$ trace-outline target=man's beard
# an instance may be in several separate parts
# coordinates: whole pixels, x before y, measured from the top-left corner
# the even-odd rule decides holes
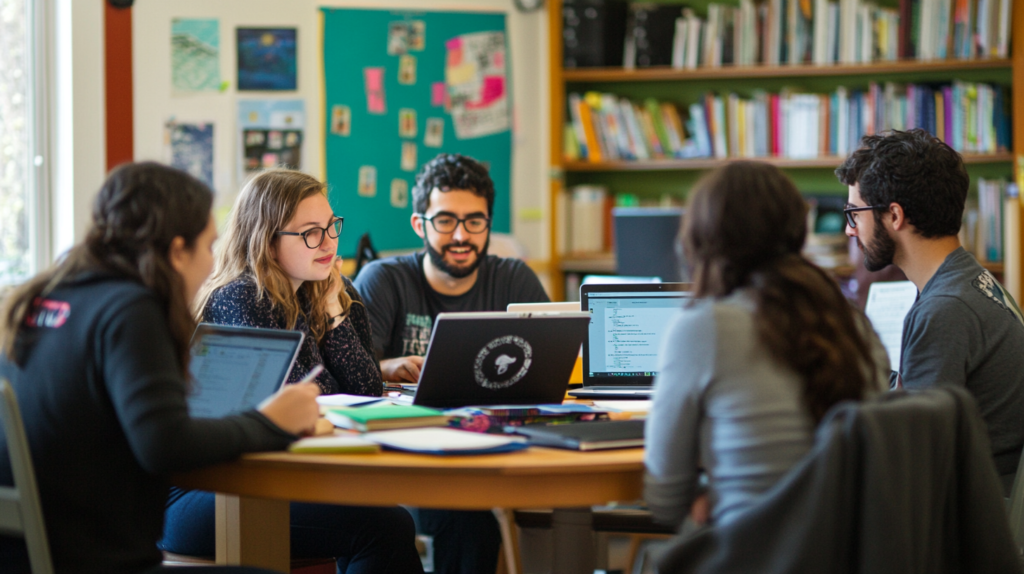
[[[896,247],[895,241],[891,238],[885,230],[880,220],[876,220],[874,230],[870,247],[862,243],[858,237],[857,241],[864,255],[864,265],[867,270],[873,272],[879,271],[892,264],[895,253]]]
[[[458,279],[466,277],[472,274],[480,265],[486,255],[489,244],[489,235],[483,249],[478,251],[476,246],[469,242],[455,243],[450,243],[442,247],[442,251],[440,252],[434,249],[428,240],[424,237],[424,243],[428,254],[433,265],[451,277]],[[464,246],[470,248],[476,255],[472,263],[466,266],[458,266],[452,265],[445,261],[443,252],[448,250],[453,247],[462,247]]]

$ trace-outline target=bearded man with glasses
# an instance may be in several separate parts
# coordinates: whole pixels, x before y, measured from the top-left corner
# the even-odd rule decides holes
[[[374,261],[361,270],[353,284],[365,303],[371,320],[373,343],[385,381],[417,382],[437,314],[444,312],[504,311],[510,303],[545,302],[549,299],[536,275],[522,260],[487,255],[495,194],[494,185],[485,167],[471,158],[457,154],[441,154],[426,164],[418,174],[412,191],[414,212],[411,217],[412,228],[423,241],[425,250],[416,253]],[[468,573],[493,572],[496,566],[501,533],[491,512],[470,512],[421,509],[416,515],[420,532],[434,537],[435,573]]]
[[[1024,332],[1024,321],[1016,302],[1003,286],[962,247],[958,237],[970,180],[959,153],[924,130],[916,129],[905,132],[895,131],[864,137],[861,146],[836,171],[837,178],[849,187],[846,233],[862,247],[865,267],[873,272],[893,263],[915,284],[920,294],[904,320],[900,363],[892,374],[892,386],[916,389],[940,385],[957,385],[973,393],[988,428],[994,461],[1008,493],[1024,446]]]

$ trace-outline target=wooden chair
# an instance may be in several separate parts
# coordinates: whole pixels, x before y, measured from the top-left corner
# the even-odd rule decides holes
[[[53,566],[32,462],[22,419],[13,389],[7,380],[0,379],[0,412],[13,474],[14,487],[0,486],[0,533],[21,536],[25,539],[33,574],[53,574]]]

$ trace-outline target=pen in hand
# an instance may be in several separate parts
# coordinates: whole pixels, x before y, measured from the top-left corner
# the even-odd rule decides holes
[[[324,366],[322,364],[318,364],[313,367],[297,384],[305,383],[309,382],[313,382],[320,373],[324,370]]]

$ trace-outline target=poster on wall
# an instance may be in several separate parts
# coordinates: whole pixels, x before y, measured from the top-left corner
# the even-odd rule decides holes
[[[256,90],[295,90],[297,86],[297,65],[296,61],[297,39],[297,32],[295,28],[237,28],[237,85],[239,91]]]
[[[477,138],[506,131],[510,129],[509,108],[506,92],[506,60],[505,37],[504,32],[480,32],[456,36],[446,42],[446,55],[445,76],[450,109],[457,139]]]
[[[172,19],[171,52],[172,88],[176,91],[186,92],[203,91],[217,91],[221,89],[219,19]]]
[[[265,168],[282,167],[293,169],[302,169],[302,147],[305,125],[305,109],[303,100],[240,100],[238,117],[242,152],[240,157],[239,176],[241,180],[255,172]]]
[[[214,145],[213,134],[214,127],[212,122],[191,123],[176,121],[172,119],[165,123],[166,161],[172,166],[187,172],[203,182],[212,189],[213,185],[213,149]]]

